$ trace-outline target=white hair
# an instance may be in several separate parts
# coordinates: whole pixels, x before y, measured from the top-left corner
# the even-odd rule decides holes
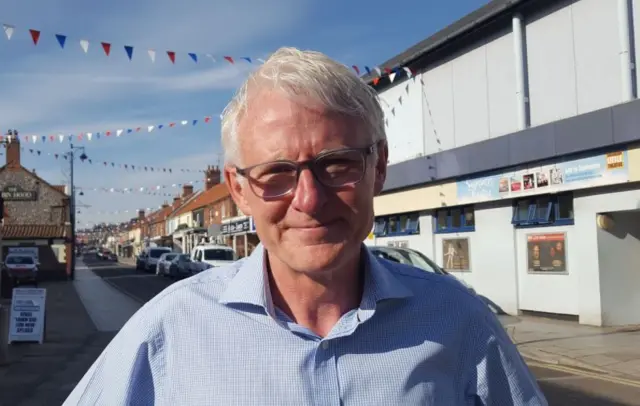
[[[275,89],[291,97],[301,97],[316,103],[330,111],[360,119],[371,138],[371,142],[386,140],[384,124],[384,115],[379,102],[377,93],[346,66],[319,52],[298,50],[294,48],[284,47],[276,51],[255,71],[249,76],[226,107],[221,116],[222,122],[221,132],[224,151],[225,163],[240,165],[238,134],[239,123],[246,114],[249,103],[249,91],[254,87]]]

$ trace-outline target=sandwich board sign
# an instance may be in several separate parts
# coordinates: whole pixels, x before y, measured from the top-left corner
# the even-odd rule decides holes
[[[14,288],[13,293],[11,306],[10,325],[8,343],[17,342],[34,342],[43,343],[44,335],[45,317],[46,289],[32,288]]]

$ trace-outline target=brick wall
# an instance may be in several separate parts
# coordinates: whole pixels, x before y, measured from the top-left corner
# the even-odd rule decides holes
[[[205,227],[208,227],[213,224],[220,224],[224,218],[235,217],[238,211],[236,206],[231,197],[228,197],[215,203],[205,208],[204,213]]]
[[[15,170],[11,169],[6,169],[0,172],[0,187],[3,188],[7,186],[19,186],[26,191],[36,191],[38,196],[36,201],[6,201],[5,206],[7,217],[4,224],[64,224],[69,218],[68,198],[60,193],[56,191],[22,169]]]

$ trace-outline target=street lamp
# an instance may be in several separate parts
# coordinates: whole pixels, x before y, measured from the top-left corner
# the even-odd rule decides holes
[[[75,194],[74,171],[75,155],[76,151],[81,152],[78,158],[83,162],[88,159],[84,147],[76,147],[72,144],[70,144],[70,150],[65,154],[68,158],[70,163],[70,180],[71,198],[70,205],[71,241],[71,266],[70,279],[75,280],[76,252],[76,205]]]

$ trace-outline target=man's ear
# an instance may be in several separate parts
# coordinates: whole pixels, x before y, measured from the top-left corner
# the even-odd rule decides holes
[[[377,147],[377,160],[375,164],[375,175],[374,194],[375,196],[379,195],[382,191],[386,178],[387,171],[388,153],[388,146],[386,141],[381,141]]]
[[[232,198],[235,203],[244,214],[251,216],[251,210],[247,198],[247,193],[252,193],[247,179],[240,177],[234,168],[228,165],[224,165],[224,178]]]

